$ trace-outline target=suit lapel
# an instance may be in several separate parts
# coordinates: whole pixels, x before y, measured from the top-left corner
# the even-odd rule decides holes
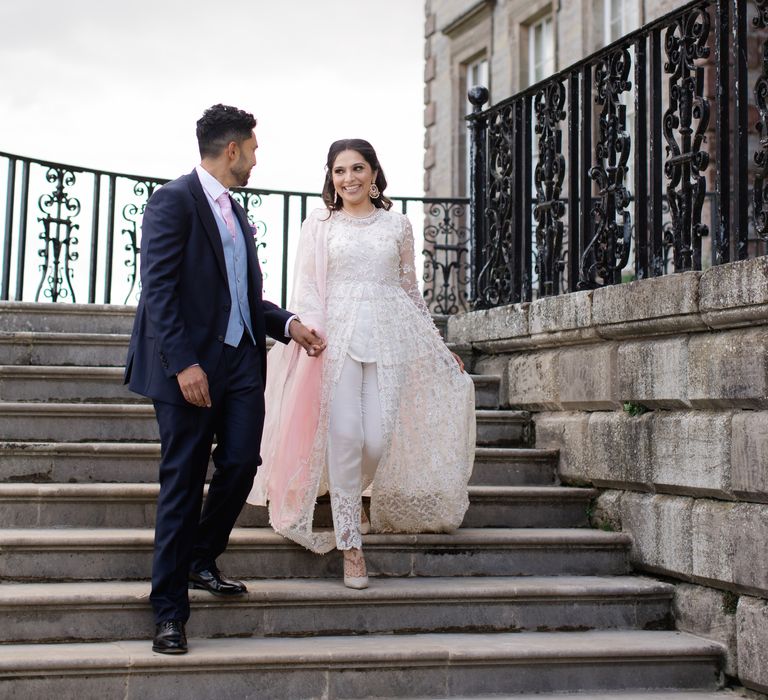
[[[189,184],[190,190],[196,203],[196,207],[204,228],[212,246],[216,260],[223,278],[227,279],[226,265],[224,258],[224,253],[219,230],[209,203],[203,189],[196,171],[192,171],[189,177]]]

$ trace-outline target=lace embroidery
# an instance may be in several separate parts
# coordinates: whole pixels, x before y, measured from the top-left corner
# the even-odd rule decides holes
[[[326,449],[330,399],[346,356],[361,300],[368,300],[374,330],[371,344],[375,355],[386,446],[372,486],[370,518],[374,531],[421,532],[451,531],[459,526],[468,507],[467,486],[473,465],[475,441],[474,387],[468,374],[462,374],[436,328],[418,287],[415,264],[413,231],[407,218],[400,213],[379,209],[369,217],[355,220],[342,212],[332,213],[326,240],[327,261],[324,299],[320,299],[314,275],[314,243],[299,252],[302,293],[294,310],[306,321],[320,318],[329,345],[323,356],[323,378],[319,424],[310,459],[310,484],[302,502],[300,519],[281,533],[317,553],[360,546],[360,496],[331,495],[337,534],[311,530],[316,495],[327,492]],[[319,210],[309,215],[327,218],[327,211]]]
[[[361,499],[360,494],[347,494],[334,488],[331,492],[331,504],[333,516],[336,545],[338,550],[357,549],[362,548],[362,540],[360,531],[361,513]]]

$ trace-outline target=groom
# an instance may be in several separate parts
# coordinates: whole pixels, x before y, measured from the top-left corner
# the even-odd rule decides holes
[[[256,161],[255,118],[245,111],[219,104],[207,109],[196,125],[201,162],[192,172],[156,190],[147,205],[142,224],[141,259],[142,290],[127,356],[125,379],[132,391],[153,399],[161,439],[160,481],[155,536],[151,599],[156,623],[153,652],[184,653],[188,650],[184,626],[189,617],[188,586],[225,597],[246,593],[244,584],[224,578],[215,561],[224,552],[232,529],[251,487],[260,459],[259,452],[264,416],[264,384],[266,369],[266,334],[285,344],[292,339],[314,356],[323,351],[325,344],[294,315],[262,299],[262,277],[245,210],[229,195],[228,188],[245,186]],[[213,462],[216,467],[201,514],[204,484],[214,438]]]

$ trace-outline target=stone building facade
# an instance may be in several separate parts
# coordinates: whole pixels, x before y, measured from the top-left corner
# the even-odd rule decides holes
[[[591,512],[592,526],[629,533],[633,541],[632,563],[636,569],[675,583],[675,626],[721,642],[727,650],[725,674],[752,691],[768,694],[768,389],[768,259],[764,243],[752,241],[749,260],[567,294],[451,316],[446,335],[475,373],[501,376],[503,407],[531,411],[536,425],[536,446],[559,450],[559,477],[565,484],[597,487],[601,492]],[[492,105],[567,67],[631,31],[685,4],[668,0],[426,0],[425,191],[430,196],[467,196],[466,92],[473,84],[486,85]],[[753,86],[761,65],[764,34],[748,37],[749,84]],[[757,148],[756,109],[749,107],[750,161]],[[704,76],[706,96],[713,97],[717,88],[711,63]],[[707,139],[713,156],[716,138]],[[712,117],[708,133],[714,136]]]
[[[491,105],[500,101],[557,71],[561,70],[635,29],[684,4],[678,0],[425,0],[425,129],[424,188],[427,196],[462,196],[468,194],[467,171],[467,138],[464,118],[470,107],[466,97],[468,87],[479,83],[489,88]]]

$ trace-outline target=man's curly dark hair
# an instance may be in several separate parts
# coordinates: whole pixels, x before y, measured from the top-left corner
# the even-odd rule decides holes
[[[252,114],[231,106],[217,104],[205,110],[204,114],[197,122],[196,132],[201,158],[218,156],[230,141],[240,142],[249,138],[257,122]]]

